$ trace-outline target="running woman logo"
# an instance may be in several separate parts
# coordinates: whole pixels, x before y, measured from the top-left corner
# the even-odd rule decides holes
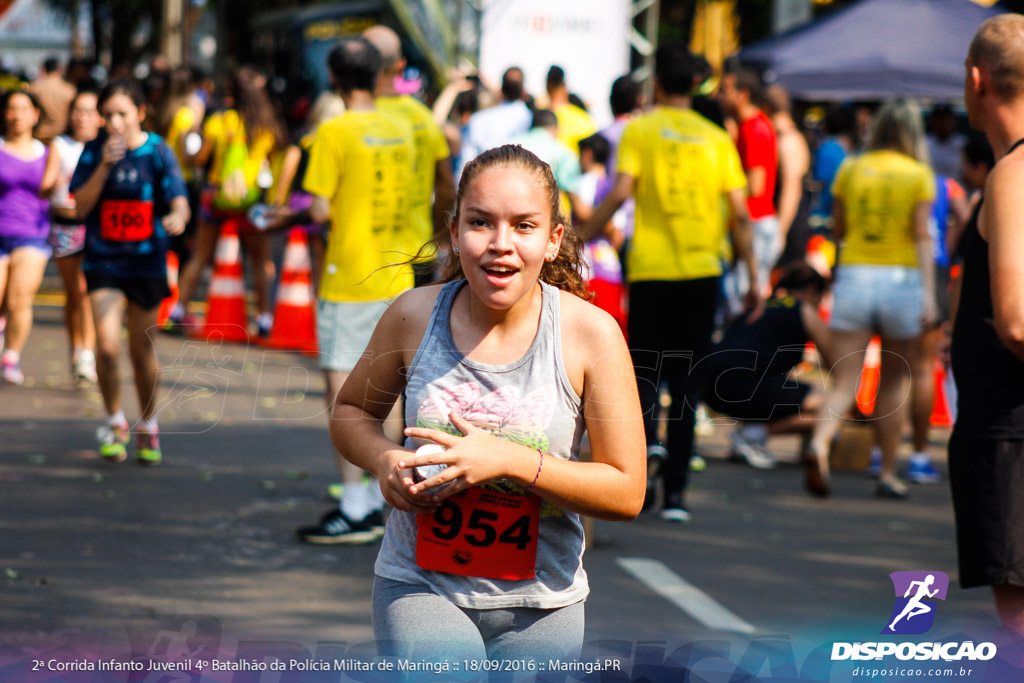
[[[945,600],[949,584],[949,578],[945,573],[937,571],[919,572],[891,572],[890,577],[893,584],[896,599],[893,611],[888,624],[881,634],[892,634],[915,635],[926,633],[933,626],[935,615],[935,600]]]

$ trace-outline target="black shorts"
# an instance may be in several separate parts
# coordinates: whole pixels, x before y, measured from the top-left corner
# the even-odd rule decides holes
[[[961,436],[954,434],[949,441],[949,473],[955,516],[960,578],[962,588],[1005,584],[1024,587],[1024,439],[986,439]]]
[[[85,275],[88,292],[108,288],[116,289],[123,292],[128,301],[145,310],[151,310],[159,306],[171,293],[166,276],[161,278],[120,278],[105,273],[93,271],[86,271]]]
[[[811,390],[811,386],[786,377],[779,376],[755,378],[752,382],[749,373],[744,380],[738,377],[734,381],[731,377],[745,374],[725,372],[711,379],[705,388],[704,395],[705,403],[715,412],[741,420],[776,421],[799,414],[803,402]]]

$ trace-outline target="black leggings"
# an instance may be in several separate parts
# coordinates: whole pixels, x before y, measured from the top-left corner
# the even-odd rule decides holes
[[[666,447],[669,457],[662,474],[665,496],[681,495],[686,488],[690,458],[693,451],[695,412],[702,393],[705,372],[701,363],[711,353],[715,314],[720,292],[719,277],[683,281],[655,281],[635,282],[630,285],[628,326],[629,344],[636,377],[648,445],[658,443],[657,428],[659,384],[665,383],[673,400],[668,414]]]

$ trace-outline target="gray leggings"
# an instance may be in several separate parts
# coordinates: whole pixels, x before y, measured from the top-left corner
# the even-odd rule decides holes
[[[373,626],[379,654],[412,660],[433,661],[448,661],[527,658],[546,662],[550,659],[573,661],[579,657],[584,637],[584,601],[558,609],[517,608],[501,609],[472,609],[462,608],[425,587],[396,581],[376,576],[373,591]]]

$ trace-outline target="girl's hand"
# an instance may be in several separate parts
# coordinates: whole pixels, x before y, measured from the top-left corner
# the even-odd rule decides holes
[[[125,136],[113,134],[109,136],[103,146],[102,163],[110,166],[114,166],[125,157],[127,149],[127,142]]]
[[[477,427],[462,417],[453,412],[449,414],[453,425],[462,432],[464,436],[455,436],[439,430],[415,427],[405,429],[405,433],[408,437],[434,442],[446,448],[445,452],[419,456],[412,454],[398,462],[399,468],[411,468],[426,465],[442,464],[447,465],[447,469],[428,479],[410,486],[409,492],[414,495],[421,495],[438,485],[450,483],[444,490],[434,494],[427,494],[427,499],[436,503],[464,489],[490,483],[499,479],[512,476],[517,470],[517,466],[529,461],[534,468],[540,457],[536,451],[493,435]]]
[[[432,513],[438,505],[425,496],[415,494],[411,492],[414,483],[412,468],[401,463],[413,453],[407,450],[397,448],[386,452],[378,460],[377,478],[383,495],[386,501],[396,509],[414,513]]]

